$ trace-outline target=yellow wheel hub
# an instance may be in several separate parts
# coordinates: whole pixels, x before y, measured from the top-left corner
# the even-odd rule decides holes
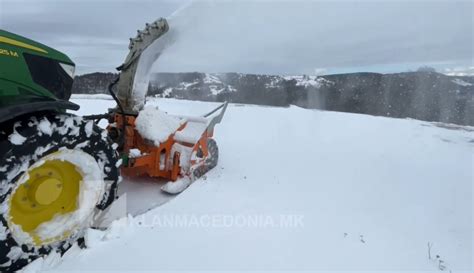
[[[36,244],[40,245],[52,242],[43,242],[34,232],[36,228],[42,224],[52,220],[54,216],[70,213],[76,210],[81,182],[83,177],[71,162],[54,159],[52,160],[46,160],[45,163],[28,171],[28,179],[18,187],[12,194],[10,206],[10,221],[19,227],[33,238]],[[62,238],[56,238],[52,241],[63,240],[70,232],[70,231],[64,233]]]
[[[35,187],[29,190],[28,192],[31,196],[31,200],[33,200],[40,205],[49,205],[58,199],[61,194],[62,190],[62,183],[59,179],[46,177],[41,181],[34,183]]]

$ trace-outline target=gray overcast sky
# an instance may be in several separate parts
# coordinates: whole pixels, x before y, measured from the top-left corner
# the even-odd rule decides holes
[[[96,71],[111,71],[122,62],[127,53],[128,38],[134,35],[139,28],[159,17],[169,17],[176,9],[183,8],[170,21],[170,26],[176,28],[179,34],[174,44],[166,50],[155,66],[156,71],[244,72],[249,73],[294,74],[334,73],[360,71],[393,72],[411,70],[423,65],[432,66],[443,72],[447,69],[474,72],[473,55],[473,35],[474,1],[438,0],[410,1],[406,0],[352,1],[216,1],[156,0],[115,1],[109,0],[82,1],[28,0],[0,0],[0,28],[32,38],[67,53],[76,62],[78,74]]]

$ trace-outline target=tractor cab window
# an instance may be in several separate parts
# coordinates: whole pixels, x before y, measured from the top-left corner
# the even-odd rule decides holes
[[[33,81],[37,84],[48,90],[61,99],[69,99],[72,87],[73,81],[74,66],[70,64],[65,64],[53,59],[41,56],[25,53],[23,54],[31,74]]]

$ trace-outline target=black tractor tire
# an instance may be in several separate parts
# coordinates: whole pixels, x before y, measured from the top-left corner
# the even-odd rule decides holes
[[[8,206],[8,198],[17,184],[20,177],[38,160],[61,149],[79,150],[93,157],[102,168],[105,186],[105,190],[100,202],[96,204],[96,211],[104,210],[116,199],[117,184],[119,180],[118,155],[108,137],[106,132],[91,121],[84,120],[80,117],[66,114],[49,114],[47,115],[24,117],[19,121],[3,124],[0,130],[0,207]],[[62,254],[77,242],[83,240],[84,232],[87,229],[74,231],[70,237],[63,241],[40,246],[23,244],[16,241],[11,234],[5,212],[0,209],[0,272],[11,272],[19,270],[36,259],[52,252],[58,252]],[[20,137],[21,143],[12,139],[13,134]]]

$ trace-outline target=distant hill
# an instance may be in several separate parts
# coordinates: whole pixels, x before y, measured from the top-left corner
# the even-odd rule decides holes
[[[118,74],[112,73],[105,73],[98,72],[94,73],[76,76],[73,84],[72,93],[77,94],[108,94],[107,88],[110,83],[114,81]]]
[[[359,73],[319,76],[280,76],[231,73],[210,74],[204,73],[157,73],[152,76],[149,89],[149,96],[184,99],[211,101],[228,101],[238,103],[245,103],[278,106],[287,106],[291,104],[309,108],[403,118],[413,118],[422,120],[443,122],[474,126],[474,77],[449,76],[431,71],[421,71],[393,74]],[[112,73],[94,73],[76,77],[72,93],[107,93],[107,86],[117,75]]]

